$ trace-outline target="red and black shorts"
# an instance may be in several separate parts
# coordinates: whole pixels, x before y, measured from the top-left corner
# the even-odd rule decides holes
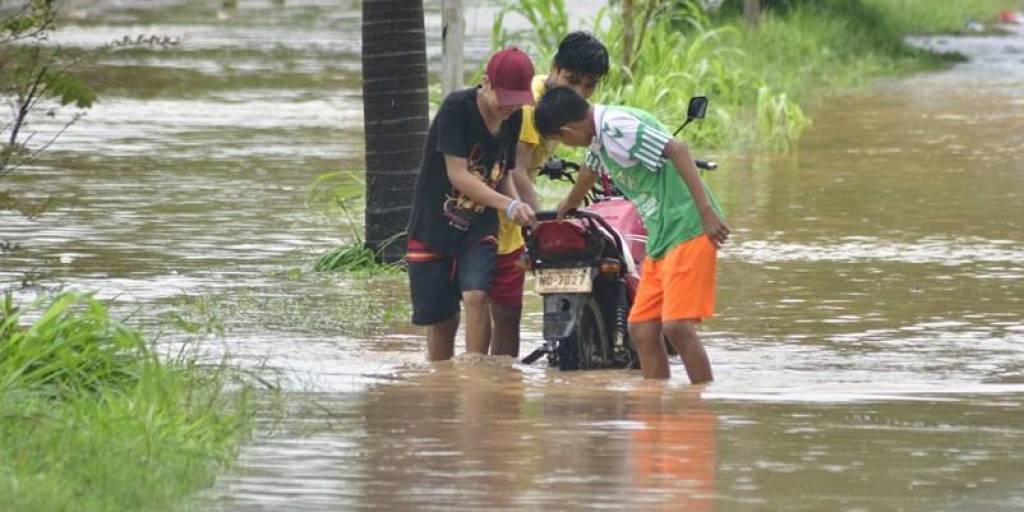
[[[462,244],[454,255],[447,255],[435,252],[425,244],[411,238],[408,241],[408,251],[407,258],[411,300],[413,308],[412,323],[416,325],[431,325],[448,319],[458,313],[463,292],[472,291],[489,292],[494,275],[496,252],[496,241],[493,235]]]
[[[512,308],[521,308],[523,303],[524,282],[526,272],[523,257],[526,247],[522,247],[510,253],[496,256],[495,270],[489,294],[491,300],[500,305]]]

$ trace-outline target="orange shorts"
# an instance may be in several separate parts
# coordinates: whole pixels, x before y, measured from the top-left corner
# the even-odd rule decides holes
[[[717,250],[705,234],[671,248],[661,259],[644,258],[642,274],[635,300],[628,319],[632,323],[659,320],[663,322],[677,320],[699,320],[713,316],[715,303],[716,263]]]

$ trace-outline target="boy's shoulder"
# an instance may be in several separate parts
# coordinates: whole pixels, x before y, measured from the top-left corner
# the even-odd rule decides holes
[[[476,102],[475,104],[477,88],[470,87],[453,91],[446,96],[442,102],[439,111],[462,111],[471,108],[476,109]]]
[[[595,116],[597,128],[597,136],[590,153],[601,151],[609,158],[608,162],[622,169],[631,169],[639,166],[655,172],[661,169],[664,163],[663,152],[671,137],[665,128],[649,113],[637,108],[614,106],[595,107]]]
[[[618,127],[621,129],[623,125],[634,128],[642,124],[665,131],[666,129],[662,123],[652,114],[645,110],[633,107],[617,105],[603,105],[595,107],[599,124],[600,122],[602,128],[607,127],[611,129]]]

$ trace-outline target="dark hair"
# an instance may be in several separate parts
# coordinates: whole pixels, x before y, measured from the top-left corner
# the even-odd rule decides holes
[[[609,56],[606,47],[590,33],[582,31],[575,31],[564,37],[560,43],[554,59],[554,65],[571,73],[583,76],[592,76],[599,79],[606,75],[609,69]]]
[[[585,118],[590,106],[584,98],[571,88],[565,87],[556,87],[547,91],[536,104],[534,114],[534,120],[535,126],[542,137],[548,138],[559,133],[560,128],[568,124]]]

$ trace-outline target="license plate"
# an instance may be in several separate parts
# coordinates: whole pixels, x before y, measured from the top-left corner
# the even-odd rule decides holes
[[[536,292],[540,294],[561,293],[589,293],[592,289],[591,270],[588,266],[584,268],[546,269],[538,269],[535,273],[536,280],[535,287]]]

